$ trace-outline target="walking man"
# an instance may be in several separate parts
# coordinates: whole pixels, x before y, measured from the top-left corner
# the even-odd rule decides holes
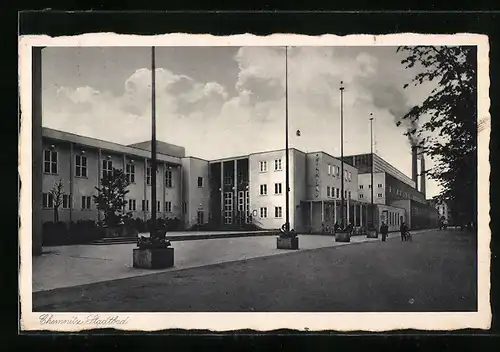
[[[386,240],[388,233],[388,227],[386,223],[384,222],[383,221],[380,229],[380,231],[382,235],[382,241],[386,241]]]
[[[405,222],[402,222],[401,227],[400,225],[401,241],[406,241],[406,237],[409,230],[409,229]]]

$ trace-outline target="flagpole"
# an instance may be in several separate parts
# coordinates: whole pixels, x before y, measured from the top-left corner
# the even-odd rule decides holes
[[[156,88],[155,67],[155,48],[153,45],[151,53],[152,55],[151,61],[152,87],[152,97],[151,101],[152,117],[151,144],[151,199],[152,203],[151,232],[151,237],[157,237],[157,217],[156,182],[157,163],[156,156],[156,96],[155,92]]]
[[[285,110],[285,150],[286,156],[285,154],[286,182],[285,180],[286,186],[286,216],[285,229],[288,233],[290,230],[290,220],[289,197],[290,186],[289,183],[289,138],[288,133],[289,135],[288,126],[289,122],[288,111],[288,64],[287,47],[285,47],[285,105],[286,103]]]

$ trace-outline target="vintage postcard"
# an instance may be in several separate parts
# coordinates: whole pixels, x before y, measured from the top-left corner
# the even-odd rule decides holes
[[[101,33],[70,37],[26,36],[19,39],[21,121],[19,166],[21,178],[20,277],[21,330],[74,331],[103,328],[150,331],[169,329],[236,330],[360,331],[489,329],[490,325],[489,84],[489,45],[487,36],[472,34],[441,35],[417,34],[322,36],[279,34],[263,37],[251,35],[222,36],[174,34],[147,37]]]

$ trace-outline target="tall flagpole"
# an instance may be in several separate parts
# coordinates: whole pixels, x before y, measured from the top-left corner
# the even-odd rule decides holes
[[[339,89],[340,91],[340,100],[341,98],[340,107],[340,114],[341,128],[340,126],[341,132],[341,228],[344,229],[346,225],[344,224],[345,218],[345,206],[344,201],[345,203],[344,184],[345,179],[344,170],[344,148],[343,125],[343,94],[344,90],[343,81],[340,82],[341,85]]]
[[[286,156],[285,154],[286,182],[285,180],[286,186],[286,216],[285,229],[288,233],[290,230],[290,220],[289,197],[289,193],[290,189],[289,180],[289,138],[288,133],[289,135],[288,128],[288,66],[287,47],[285,47],[285,105],[286,103],[285,110],[285,150]]]
[[[371,167],[370,166],[371,172],[370,170],[371,176],[371,218],[372,220],[371,223],[373,229],[375,226],[375,219],[374,198],[374,166],[373,145],[373,113],[370,113],[370,137],[371,145],[370,149]]]
[[[156,188],[156,174],[157,170],[156,149],[156,100],[155,91],[156,87],[155,72],[155,48],[153,45],[152,50],[151,68],[152,74],[152,97],[151,101],[152,115],[151,154],[151,197],[152,205],[151,203],[152,210],[151,237],[157,237],[157,229],[156,225],[157,221],[157,211]]]

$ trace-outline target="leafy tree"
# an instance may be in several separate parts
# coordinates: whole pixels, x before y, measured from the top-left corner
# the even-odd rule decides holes
[[[54,215],[54,221],[55,223],[59,222],[59,209],[62,204],[64,195],[66,195],[64,192],[64,186],[62,181],[61,179],[55,183],[53,187],[49,192],[52,198],[53,203]]]
[[[128,192],[127,188],[130,184],[124,172],[118,169],[113,169],[113,172],[105,175],[101,180],[101,188],[95,187],[99,194],[93,196],[94,202],[97,206],[98,210],[104,212],[104,223],[109,227],[124,223],[123,222],[126,202],[125,197]]]
[[[477,194],[476,190],[477,158],[477,52],[475,47],[463,46],[445,47],[417,46],[415,47],[399,47],[397,52],[404,52],[408,56],[400,62],[408,68],[420,68],[420,71],[405,88],[412,83],[417,86],[427,82],[434,82],[436,87],[422,104],[414,107],[406,114],[398,124],[404,121],[410,122],[406,135],[434,161],[435,167],[426,171],[430,178],[437,180],[443,190],[436,200],[447,201],[464,222],[476,222],[476,212]],[[427,119],[424,123],[421,118]]]

